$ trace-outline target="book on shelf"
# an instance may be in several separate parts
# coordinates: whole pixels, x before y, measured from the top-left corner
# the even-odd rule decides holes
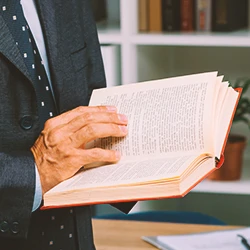
[[[199,31],[211,31],[212,29],[212,0],[196,0],[196,30]]]
[[[194,31],[195,29],[195,0],[181,0],[180,10],[181,26],[181,31]]]
[[[149,2],[149,32],[162,32],[162,5],[161,0],[148,0]]]
[[[122,156],[120,161],[114,164],[108,164],[101,162],[85,166],[84,169],[71,178],[59,184],[44,195],[44,205],[43,209],[48,208],[122,202],[131,201],[160,199],[185,196],[190,190],[223,164],[223,153],[234,114],[240,97],[241,89],[233,89],[228,82],[224,82],[222,76],[217,76],[217,71],[197,74],[188,75],[101,89],[93,90],[89,106],[104,105],[113,105],[117,107],[119,113],[125,114],[128,118],[128,135],[124,138],[104,138],[92,141],[86,145],[86,149],[97,147],[116,150],[120,152]]]
[[[138,18],[138,22],[139,30],[140,32],[144,32],[149,31],[149,0],[138,0],[138,11],[139,9]]]
[[[249,10],[248,5],[248,0],[238,0],[240,1],[232,0],[139,0],[139,31],[165,32],[178,31],[199,31],[228,32],[248,28],[248,15]]]
[[[162,0],[162,19],[163,31],[179,31],[180,29],[180,0]]]
[[[212,231],[208,232],[196,233],[177,235],[170,235],[148,236],[142,236],[142,240],[147,242],[161,250],[205,250],[203,249],[210,250],[239,250],[250,249],[250,236],[250,230],[249,226],[244,228],[240,228]]]
[[[248,24],[248,0],[237,0],[239,1],[231,0],[213,0],[213,4],[212,15],[213,13],[212,22],[212,27],[213,31],[221,32],[224,31],[233,31],[241,29],[247,28]]]

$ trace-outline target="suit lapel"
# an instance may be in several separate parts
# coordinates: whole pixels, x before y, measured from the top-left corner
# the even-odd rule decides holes
[[[72,52],[79,50],[79,38],[77,41],[76,37],[82,33],[77,29],[81,26],[76,24],[77,20],[76,16],[75,5],[71,0],[64,1],[60,0],[35,0],[39,17],[43,32],[50,69],[51,77],[56,100],[59,110],[64,110],[65,103],[65,99],[68,99],[68,91],[64,91],[65,84],[76,82],[76,77],[70,56]]]
[[[43,33],[49,65],[51,78],[56,99],[59,106],[63,106],[64,101],[68,94],[63,91],[65,83],[76,81],[74,69],[69,56],[74,52],[80,50],[84,43],[82,37],[78,38],[82,33],[79,29],[80,25],[76,23],[78,19],[73,15],[76,15],[76,10],[72,6],[72,1],[50,0],[34,0],[36,4],[38,14]],[[15,43],[15,41],[3,17],[0,14],[0,35],[5,39],[1,39],[0,48],[0,52],[12,63],[32,82],[31,77],[23,59]],[[0,0],[0,6],[2,6],[2,0]],[[60,108],[64,110],[64,107]]]
[[[47,0],[35,0],[37,9],[43,33],[46,49],[47,56],[49,64],[52,81],[54,85],[54,87],[57,87],[56,75],[57,69],[56,70],[57,65],[56,60],[57,60],[58,48],[58,35],[57,37],[58,31],[56,25],[56,17],[55,13],[56,9],[55,5],[56,5],[55,1]]]
[[[15,43],[15,41],[5,21],[1,15],[0,16],[0,30],[1,38],[0,49],[0,53],[1,53],[12,63],[32,82],[32,80],[28,70],[26,66],[22,56],[18,48]]]

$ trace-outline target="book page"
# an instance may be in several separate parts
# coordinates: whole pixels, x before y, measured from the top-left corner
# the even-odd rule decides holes
[[[217,149],[216,148],[219,148],[218,144],[218,140],[220,136],[220,132],[221,132],[219,128],[220,128],[221,121],[220,120],[222,113],[223,103],[224,103],[226,98],[229,85],[229,82],[222,82],[220,85],[219,94],[217,99],[216,104],[214,108],[215,112],[215,126],[214,130],[216,135],[217,140],[215,141],[215,154],[219,159],[221,151]]]
[[[216,131],[216,129],[218,125],[217,123],[218,123],[217,119],[219,118],[220,113],[220,109],[222,101],[224,100],[224,97],[221,92],[223,92],[223,91],[225,87],[225,92],[227,88],[225,83],[223,81],[222,83],[223,77],[224,76],[218,76],[217,79],[216,83],[217,87],[215,88],[214,99],[215,100],[213,104],[213,111],[214,115],[213,116],[214,118],[212,122],[213,122],[213,131]],[[221,98],[222,96],[223,98]]]
[[[64,181],[48,192],[49,193],[54,192],[58,192],[70,190],[74,190],[93,187],[115,186],[125,184],[134,184],[150,182],[168,178],[178,178],[186,168],[190,164],[195,161],[196,157],[195,155],[187,155],[180,157],[165,157],[153,159],[144,159],[140,161],[134,161],[122,162],[115,164],[108,165],[97,168],[90,169],[81,172],[76,175],[68,180]]]
[[[101,105],[113,105],[118,108],[118,112],[127,115],[129,123],[128,128],[128,136],[125,138],[105,138],[91,143],[88,147],[99,147],[117,150],[121,152],[123,157],[135,159],[139,159],[143,156],[165,154],[167,155],[174,154],[178,155],[184,152],[195,152],[208,151],[213,143],[213,138],[211,135],[212,126],[214,91],[216,83],[217,72],[184,76],[128,85],[105,89],[94,90],[90,102],[90,106]]]

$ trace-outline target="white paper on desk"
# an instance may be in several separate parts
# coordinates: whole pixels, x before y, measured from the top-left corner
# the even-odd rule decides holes
[[[177,235],[161,236],[154,237],[146,236],[142,237],[142,239],[150,243],[160,249],[165,250],[201,250],[199,249],[208,250],[246,250],[237,234],[244,236],[250,244],[250,228],[243,228],[245,229],[227,230],[201,233],[193,234]]]

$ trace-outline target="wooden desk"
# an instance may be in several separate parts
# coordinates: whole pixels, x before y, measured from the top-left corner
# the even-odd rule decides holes
[[[152,250],[157,249],[149,244],[141,240],[141,236],[147,236],[175,234],[181,234],[201,232],[236,228],[238,227],[233,226],[218,226],[200,225],[182,224],[164,223],[146,222],[128,221],[106,220],[100,220],[94,219],[93,221],[94,241],[95,239],[96,250]]]

